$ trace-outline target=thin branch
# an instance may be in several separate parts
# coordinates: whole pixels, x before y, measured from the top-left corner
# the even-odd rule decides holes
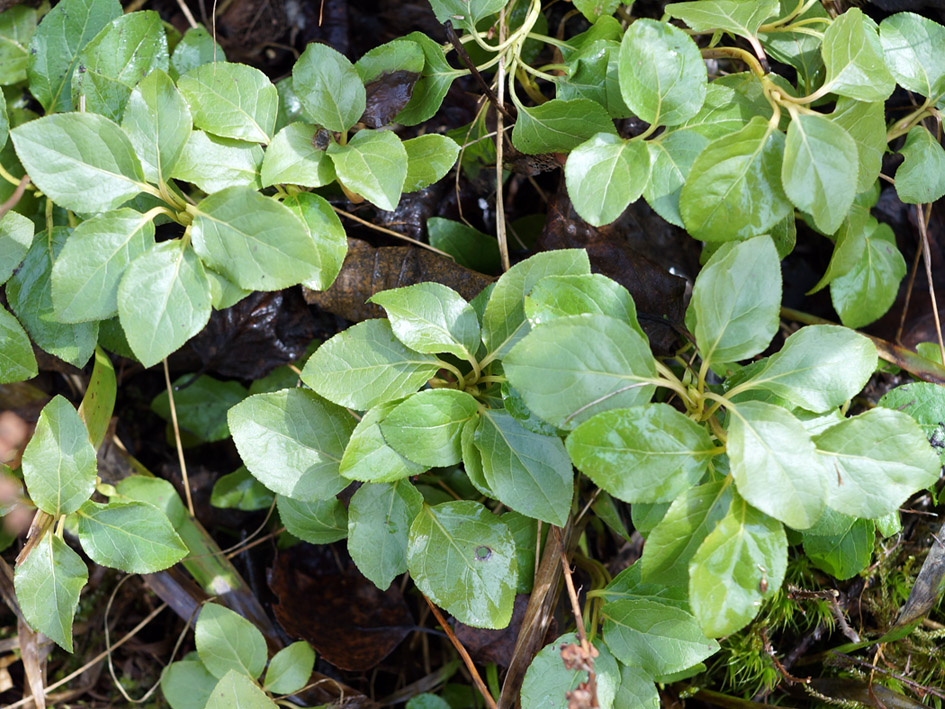
[[[462,63],[469,71],[483,92],[499,112],[510,120],[514,121],[515,117],[504,105],[501,95],[501,79],[499,83],[500,97],[496,94],[482,76],[464,48],[453,27],[451,22],[447,21],[444,26],[448,40],[453,47]],[[500,43],[502,39],[500,34]]]
[[[379,226],[357,216],[332,205],[333,210],[340,215],[355,221],[364,226],[384,234],[403,240],[441,255],[451,260],[454,260],[451,255],[430,245],[403,234],[387,228]]]
[[[916,206],[917,216],[921,245],[933,315],[942,362],[945,363],[945,344],[943,338],[932,274],[931,255],[927,230],[928,219],[931,213],[931,205],[927,205],[925,210],[921,204]]]
[[[176,446],[188,510],[191,518],[195,518],[195,514],[184,453],[182,445],[173,392],[173,387],[170,379],[167,359],[163,358],[163,365],[166,387],[168,392],[172,426],[174,433]]]
[[[24,174],[13,193],[0,207],[0,218],[1,218],[14,207],[15,207],[21,198],[30,182],[30,179],[28,175]]]

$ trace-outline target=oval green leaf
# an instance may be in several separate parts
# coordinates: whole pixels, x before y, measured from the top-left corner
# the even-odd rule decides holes
[[[194,126],[218,136],[259,143],[268,143],[273,135],[278,107],[278,93],[275,87],[260,70],[246,65],[221,61],[195,67],[178,79],[178,88],[190,106]]]
[[[82,506],[78,514],[78,534],[83,549],[93,561],[101,565],[133,573],[153,573],[170,567],[188,555],[188,548],[177,534],[166,515],[155,506],[142,502],[115,502],[101,504],[89,501]]]

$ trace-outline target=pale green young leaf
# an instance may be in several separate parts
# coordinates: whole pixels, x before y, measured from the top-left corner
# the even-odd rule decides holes
[[[204,709],[278,709],[278,705],[248,676],[239,670],[233,669],[221,677],[212,691]]]
[[[695,281],[687,319],[695,318],[694,332],[703,360],[718,364],[746,359],[764,350],[778,330],[781,295],[781,279],[779,259],[770,236],[760,236],[741,242],[723,244],[712,256]]]
[[[619,4],[620,0],[575,0],[574,5],[584,16],[590,22],[594,22],[602,16],[612,16]]]
[[[797,208],[811,214],[818,229],[826,234],[832,234],[839,228],[853,203],[857,188],[859,156],[856,143],[843,127],[821,114],[799,114],[794,116],[788,128],[781,173],[781,179],[785,192]]]
[[[385,441],[397,452],[409,460],[425,466],[443,467],[459,463],[461,459],[460,435],[463,425],[476,414],[479,403],[468,393],[451,389],[429,389],[411,395],[389,412],[379,425]]]
[[[337,178],[346,188],[359,194],[382,210],[391,211],[397,207],[406,180],[408,155],[400,138],[391,131],[380,131],[365,130],[357,132],[346,145],[331,143],[327,150],[333,164]]]
[[[602,412],[583,422],[568,435],[567,450],[576,467],[600,487],[615,497],[628,502],[670,502],[685,490],[698,483],[707,470],[709,458],[715,453],[715,446],[704,428],[666,404],[657,403]]]
[[[291,184],[309,187],[319,187],[331,183],[335,178],[334,167],[326,152],[315,147],[312,141],[317,129],[313,126],[298,122],[287,125],[277,133],[267,148],[262,162],[260,174],[262,187],[266,187],[276,184]]]
[[[294,65],[292,71],[292,79],[294,91],[301,101],[304,113],[307,119],[331,131],[344,132],[353,126],[364,112],[366,105],[366,93],[359,75],[351,63],[340,53],[324,44],[312,42],[306,48]]]
[[[311,544],[329,544],[345,538],[348,532],[347,510],[340,500],[334,497],[312,501],[302,501],[276,494],[276,502],[280,518],[287,531],[294,536]]]
[[[857,7],[845,11],[828,24],[823,36],[822,54],[826,69],[825,87],[832,93],[862,101],[881,102],[890,96],[895,88],[896,82],[887,65],[876,24]]]
[[[491,292],[482,317],[482,338],[492,358],[503,358],[517,341],[527,334],[530,328],[524,312],[524,298],[541,279],[550,275],[577,275],[591,273],[587,253],[582,248],[542,252],[513,266],[499,278]]]
[[[828,325],[812,325],[800,329],[789,337],[780,351],[770,357],[762,368],[738,387],[764,389],[800,408],[815,412],[827,412],[843,404],[860,392],[869,380],[876,367],[877,355],[876,347],[870,339],[850,329]]]
[[[0,284],[5,283],[24,259],[32,243],[34,235],[34,224],[31,220],[15,211],[8,211],[0,220]]]
[[[496,273],[500,267],[500,260],[497,240],[463,223],[439,217],[430,217],[427,221],[427,228],[430,245],[450,254],[458,264],[482,273]]]
[[[553,99],[535,107],[518,106],[518,114],[512,133],[512,142],[517,149],[526,154],[537,154],[553,152],[568,153],[600,132],[616,136],[616,131],[609,115],[600,104],[588,99],[578,98],[571,100]]]
[[[168,75],[159,68],[149,74],[132,91],[127,102],[121,124],[141,162],[144,176],[150,183],[161,184],[168,180],[191,134],[192,119],[188,105]]]
[[[671,504],[661,519],[649,532],[640,562],[642,578],[644,582],[664,584],[668,586],[687,586],[689,577],[688,564],[705,538],[728,513],[734,496],[732,486],[725,481],[714,481],[684,490]]]
[[[414,85],[412,94],[407,104],[394,119],[398,123],[409,126],[424,122],[433,116],[440,107],[454,79],[466,70],[454,70],[445,59],[443,47],[425,34],[415,31],[403,38],[415,42],[423,51],[425,62],[420,77]]]
[[[68,652],[73,652],[73,641],[72,626],[81,590],[88,582],[88,570],[80,556],[50,529],[15,569],[14,582],[17,600],[24,617],[30,626],[46,635]]]
[[[624,118],[630,116],[631,112],[624,102],[620,92],[619,75],[619,55],[620,45],[618,41],[602,39],[583,41],[579,50],[567,59],[568,73],[567,81],[558,82],[555,88],[557,98],[567,101],[582,98],[603,106],[611,118]]]
[[[627,106],[641,119],[651,124],[670,126],[682,123],[696,114],[702,106],[706,94],[707,76],[705,64],[694,41],[681,29],[669,24],[646,18],[633,22],[623,37],[619,57],[619,79],[622,96]]]
[[[223,310],[233,306],[251,293],[251,291],[241,288],[228,278],[210,269],[206,269],[206,274],[210,283],[211,297],[211,303],[214,310]]]
[[[234,186],[243,186],[258,190],[260,186],[260,168],[264,155],[262,147],[257,143],[220,137],[199,130],[195,130],[190,133],[183,150],[170,173],[170,177],[196,185],[199,189],[209,194]]]
[[[803,535],[803,553],[819,568],[839,580],[848,580],[867,567],[874,551],[876,523],[870,519],[854,519],[850,527],[837,535]]]
[[[218,681],[198,659],[173,662],[165,667],[161,675],[161,689],[165,699],[172,709],[205,709],[208,700]]]
[[[689,595],[693,610],[704,632],[711,637],[728,635],[742,628],[757,615],[762,601],[776,594],[782,585],[787,565],[787,539],[782,525],[774,519],[758,511],[742,500],[736,500],[728,513],[702,543],[689,564]]]
[[[117,122],[121,120],[132,89],[153,70],[168,70],[169,59],[166,35],[158,13],[150,10],[129,13],[114,19],[87,44],[79,54],[72,78],[72,102],[77,108],[101,114]]]
[[[190,106],[194,126],[218,136],[259,143],[268,143],[273,135],[278,105],[278,93],[275,87],[261,71],[248,65],[220,61],[195,67],[178,79],[178,88]]]
[[[569,196],[576,210],[584,220],[597,227],[614,221],[620,216],[629,204],[637,200],[643,192],[650,175],[650,156],[644,141],[627,141],[612,133],[598,133],[572,150],[565,165],[565,176]]]
[[[471,360],[477,352],[480,342],[480,328],[477,315],[467,301],[449,287],[437,283],[428,282],[380,292],[368,299],[386,310],[394,335],[408,347],[420,353],[449,353],[466,360]]]
[[[315,652],[306,641],[297,641],[282,649],[274,655],[266,672],[263,685],[266,691],[276,694],[291,694],[303,688],[308,682],[314,667],[315,657]]]
[[[756,115],[741,130],[714,140],[695,159],[680,194],[680,214],[687,229],[694,238],[709,241],[726,241],[742,239],[763,233],[782,220],[792,209],[781,183],[781,173],[785,139],[783,133],[772,129],[767,120]]]
[[[521,690],[521,709],[544,709],[557,706],[563,702],[566,694],[576,689],[579,684],[587,681],[588,672],[578,669],[568,669],[562,660],[562,650],[566,645],[580,645],[576,633],[567,633],[541,649],[534,658],[526,671]],[[614,700],[620,680],[620,673],[618,664],[606,647],[598,641],[595,645],[598,653],[594,658],[598,706],[602,709],[613,709]]]
[[[558,436],[545,436],[528,430],[517,420],[503,410],[486,409],[481,414],[481,420],[475,431],[474,442],[480,454],[481,465],[485,480],[494,497],[511,509],[533,518],[558,526],[566,525],[574,492],[574,479],[572,467],[564,446]]]
[[[191,229],[194,249],[207,266],[222,273],[241,287],[252,290],[278,290],[318,277],[321,266],[320,259],[307,227],[291,209],[275,200],[259,193],[250,187],[236,185],[212,194],[197,204]]]
[[[558,318],[542,325],[527,335],[502,361],[509,382],[520,392],[528,407],[536,414],[559,428],[569,430],[598,413],[612,409],[636,406],[648,402],[654,391],[651,381],[656,375],[655,362],[645,338],[625,322],[605,315],[577,315]]]
[[[765,20],[775,15],[779,8],[779,0],[702,0],[698,2],[680,2],[667,5],[664,10],[669,16],[683,21],[692,29],[698,32],[722,30],[750,39],[756,36],[759,28]]]
[[[351,498],[348,509],[348,551],[361,573],[380,589],[387,590],[394,578],[407,570],[406,557],[410,525],[421,511],[423,500],[421,493],[406,479],[391,483],[369,484],[362,485]]]
[[[203,25],[199,25],[189,28],[175,48],[171,57],[171,76],[176,79],[199,66],[211,63],[225,62],[226,58],[223,50]]]
[[[588,313],[606,315],[625,321],[641,334],[645,335],[638,323],[635,304],[631,295],[624,287],[615,281],[600,274],[580,274],[582,275],[549,276],[541,280],[525,298],[524,308],[529,321],[533,327],[559,317]]]
[[[719,643],[706,637],[694,616],[685,610],[667,603],[643,598],[629,598],[606,603],[602,610],[604,639],[613,655],[624,664],[640,668],[653,677],[683,670],[713,654],[719,649]]]
[[[865,326],[885,314],[895,300],[899,285],[906,272],[906,263],[895,242],[895,236],[888,224],[880,223],[867,232],[865,249],[854,267],[842,276],[835,278],[830,284],[831,300],[844,325],[854,328]]]
[[[817,455],[811,437],[799,420],[786,410],[776,405],[759,401],[748,401],[729,408],[730,418],[728,429],[727,449],[732,473],[740,495],[752,505],[772,517],[796,529],[807,529],[817,522],[824,510],[830,473],[822,458]]]
[[[22,5],[17,5],[9,8],[0,15],[0,85],[12,85],[24,81],[27,77],[27,67],[29,56],[28,46],[37,26],[37,14],[36,9]]]
[[[649,205],[664,219],[677,226],[684,227],[679,208],[680,195],[693,163],[699,154],[710,141],[701,133],[694,130],[678,130],[646,142],[650,157],[650,174],[643,192],[644,197]]]
[[[872,187],[879,175],[886,147],[884,106],[882,102],[865,102],[841,97],[829,117],[832,122],[842,127],[854,140],[858,155],[858,176],[855,190],[858,194]]]
[[[831,474],[827,479],[827,504],[835,510],[856,517],[878,518],[895,511],[916,491],[934,484],[939,475],[940,463],[918,423],[906,413],[879,407],[839,423],[814,437],[814,444]]]
[[[232,671],[253,680],[259,677],[265,666],[268,656],[266,642],[262,633],[248,620],[234,611],[216,603],[207,603],[202,606],[195,625],[195,641],[199,657],[209,672],[220,679]]]
[[[440,363],[434,356],[413,351],[404,346],[395,336],[387,319],[371,319],[353,326],[324,343],[307,362],[302,372],[302,380],[319,394],[338,404],[360,410],[367,410],[380,403],[403,397],[416,391],[440,369]]]
[[[305,286],[314,290],[326,290],[334,281],[341,269],[348,247],[346,233],[340,219],[326,199],[313,193],[300,192],[283,200],[283,205],[292,211],[306,227],[309,235],[315,246],[314,255],[316,262],[316,273],[302,282]]]
[[[208,375],[202,375],[195,377],[191,374],[185,374],[172,383],[175,392],[174,399],[177,423],[181,430],[196,436],[199,440],[208,442],[224,440],[231,436],[227,423],[227,411],[248,396],[248,392],[243,385],[235,381],[221,381]],[[152,411],[169,423],[173,422],[168,392],[166,388],[152,400],[150,407]]]
[[[228,412],[228,424],[238,451],[245,465],[256,478],[274,492],[302,501],[329,499],[346,487],[349,482],[338,474],[338,466],[355,422],[345,410],[320,398],[308,390],[296,388],[250,396]]]
[[[455,164],[460,152],[460,146],[450,138],[443,135],[431,133],[407,140],[403,142],[407,155],[407,172],[403,189],[405,193],[420,190],[443,178]]]
[[[688,129],[710,140],[714,140],[741,130],[755,115],[770,116],[770,106],[764,98],[754,95],[760,92],[761,85],[755,76],[749,72],[719,77],[708,85],[705,100],[700,110],[676,129]],[[675,131],[664,134],[667,139]],[[659,136],[654,141],[661,141],[663,137]]]
[[[86,214],[114,209],[140,192],[145,185],[142,169],[131,142],[119,126],[104,116],[92,113],[66,113],[46,116],[23,124],[11,130],[10,134],[18,156],[33,182],[59,206]]]
[[[14,316],[0,305],[0,339],[4,343],[0,349],[0,383],[12,383],[26,380],[36,376],[38,372],[36,359],[28,336]]]
[[[254,478],[244,465],[235,471],[217,478],[212,489],[210,503],[214,507],[247,511],[268,510],[274,499],[273,493]]]
[[[883,19],[879,29],[880,39],[887,67],[897,81],[903,88],[935,101],[945,93],[945,56],[940,50],[945,44],[945,27],[930,19],[911,12],[900,12]]]
[[[210,284],[203,266],[192,249],[184,247],[179,240],[159,243],[133,260],[126,269],[118,288],[118,309],[121,326],[136,357],[147,367],[153,366],[180,347],[201,330],[209,320],[211,308]]]
[[[378,404],[365,413],[353,431],[340,463],[339,471],[345,478],[367,482],[391,482],[423,473],[428,467],[410,461],[392,448],[386,441],[380,429],[379,423],[401,402],[396,400]]]
[[[33,35],[29,44],[29,59],[27,69],[30,91],[48,113],[73,110],[71,82],[80,51],[110,22],[123,14],[118,0],[67,0],[59,3],[45,15]]]
[[[905,144],[899,151],[905,159],[895,172],[895,182],[896,192],[902,202],[913,204],[925,204],[934,202],[945,194],[945,150],[937,139],[922,125],[917,125],[909,131]]]
[[[488,497],[494,496],[486,481],[482,466],[481,454],[475,443],[475,433],[481,421],[481,415],[477,415],[464,426],[461,436],[461,445],[463,457],[463,467],[470,482],[479,492]]]
[[[454,501],[431,506],[425,504],[410,527],[406,566],[420,591],[462,623],[475,627],[497,629],[506,627],[511,619],[518,572],[514,540],[508,527],[481,504],[469,501]]]
[[[151,219],[131,209],[121,209],[100,214],[80,223],[69,237],[53,266],[51,276],[53,302],[57,319],[71,323],[106,319],[117,314],[119,282],[130,263],[154,245],[154,225]]]
[[[170,567],[188,555],[188,548],[177,534],[165,513],[153,505],[143,502],[113,502],[102,504],[88,501],[78,510],[78,535],[83,549],[96,564],[133,573],[153,573]]]

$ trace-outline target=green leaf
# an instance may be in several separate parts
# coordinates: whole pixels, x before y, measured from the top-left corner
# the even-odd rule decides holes
[[[148,181],[158,184],[167,182],[184,149],[192,130],[192,118],[187,103],[170,78],[163,70],[156,69],[143,79],[131,93],[126,104],[121,126],[128,136],[141,163],[144,176]]]
[[[192,249],[184,247],[179,240],[161,242],[133,260],[126,269],[118,288],[118,307],[120,322],[132,351],[145,367],[151,367],[179,348],[200,331],[208,322],[211,308],[210,285],[203,266]]]
[[[300,192],[283,200],[282,204],[295,213],[306,227],[315,247],[316,274],[302,282],[305,286],[314,290],[326,290],[334,281],[341,269],[348,248],[346,233],[340,219],[333,210],[329,202],[319,195],[306,192]]]
[[[437,19],[441,23],[451,20],[460,20],[468,27],[474,27],[482,19],[499,11],[507,4],[508,0],[467,0],[431,0],[430,4]]]
[[[768,346],[778,329],[781,295],[780,263],[772,240],[767,235],[740,242],[723,244],[712,256],[695,281],[687,319],[696,318],[694,332],[703,360],[718,364],[745,359],[761,352]]]
[[[941,458],[945,458],[945,393],[940,385],[930,382],[912,382],[897,387],[887,392],[880,399],[877,405],[907,413],[917,421]],[[935,349],[939,350],[936,342]]]
[[[260,173],[262,187],[266,187],[276,184],[291,184],[309,187],[318,187],[329,184],[335,180],[334,167],[326,152],[315,147],[312,141],[317,131],[315,127],[299,122],[295,122],[280,130],[266,149]]]
[[[590,22],[594,22],[602,16],[611,16],[616,10],[619,4],[619,0],[575,0],[574,5],[584,16]]]
[[[38,372],[37,364],[29,338],[15,317],[0,305],[0,339],[3,343],[0,353],[0,384],[24,381],[36,376]]]
[[[428,693],[423,693],[414,696],[407,702],[406,709],[450,709],[451,705],[439,696]]]
[[[323,500],[303,501],[286,497],[282,495],[276,495],[276,502],[280,517],[287,531],[294,536],[311,544],[328,544],[346,538],[348,531],[348,523],[346,507],[337,498],[331,497]]]
[[[407,154],[407,171],[403,191],[412,192],[422,189],[442,179],[455,164],[460,152],[460,146],[450,138],[443,135],[430,133],[402,142]]]
[[[594,226],[600,226],[614,221],[620,216],[629,204],[637,200],[643,192],[650,175],[650,159],[646,144],[642,141],[624,140],[610,133],[599,133],[573,149],[564,168],[569,197],[574,204],[574,208],[583,219]]]
[[[759,27],[768,19],[775,15],[779,9],[779,0],[702,0],[698,2],[684,2],[668,4],[665,8],[666,14],[685,23],[696,32],[703,32],[721,30],[748,38],[756,37]]]
[[[73,106],[71,82],[80,52],[108,23],[122,14],[122,8],[117,0],[66,0],[59,3],[43,17],[29,44],[29,61],[27,69],[30,91],[48,113],[71,110]]]
[[[237,509],[243,511],[254,511],[270,508],[274,498],[272,493],[253,477],[244,465],[235,471],[220,477],[216,480],[212,489],[210,501],[211,505],[215,507],[229,509]]]
[[[171,59],[172,77],[178,77],[201,65],[226,61],[224,51],[215,41],[206,28],[199,24],[188,29],[174,49]]]
[[[31,498],[36,506],[53,516],[75,512],[89,498],[94,489],[97,471],[95,451],[90,441],[87,429],[73,406],[61,396],[56,395],[43,409],[36,424],[36,429],[23,453],[22,466],[23,476]]]
[[[241,287],[251,290],[278,290],[318,277],[321,267],[320,258],[306,226],[290,208],[245,186],[228,188],[207,197],[197,204],[191,229],[194,248],[206,265],[220,272]]]
[[[195,639],[198,655],[208,671],[216,677],[221,678],[232,670],[252,680],[258,678],[264,669],[267,659],[267,646],[263,635],[251,622],[235,612],[215,603],[207,603],[201,607],[195,627]],[[238,702],[228,706],[241,706]]]
[[[88,501],[78,511],[78,535],[84,551],[98,564],[132,573],[153,573],[170,567],[188,555],[188,548],[177,534],[164,512],[150,504],[142,502],[114,502],[102,504]]]
[[[905,159],[897,170],[895,176],[896,191],[901,201],[911,204],[924,204],[934,202],[945,194],[945,150],[924,126],[918,124],[909,131],[905,144],[899,151]]]
[[[127,208],[123,208],[95,216],[80,223],[69,237],[52,267],[52,296],[56,317],[63,322],[80,322],[106,319],[117,314],[119,283],[129,263],[154,245],[154,225],[148,216]]]
[[[338,474],[338,465],[354,426],[354,420],[345,410],[326,401],[307,390],[295,388],[251,396],[229,410],[228,421],[237,449],[245,465],[256,478],[274,492],[302,501],[322,500],[331,498],[347,486],[348,482]]]
[[[880,173],[883,157],[886,151],[885,120],[884,108],[882,102],[864,102],[842,97],[837,102],[836,107],[829,117],[832,122],[842,127],[854,140],[858,156],[858,176],[855,190],[857,194],[866,191],[874,184]]]
[[[394,119],[398,123],[408,126],[416,125],[432,118],[439,109],[454,79],[466,70],[454,70],[445,59],[444,50],[439,44],[423,33],[415,31],[407,35],[404,39],[410,40],[419,45],[424,54],[425,62],[420,78],[414,85],[412,94],[407,104]]]
[[[651,168],[649,178],[642,194],[649,205],[664,219],[677,226],[684,227],[679,208],[680,194],[696,158],[709,142],[708,138],[694,130],[678,130],[646,142],[650,157]]]
[[[266,672],[263,686],[266,691],[276,694],[291,694],[303,688],[308,682],[314,667],[315,655],[314,651],[306,641],[297,641],[282,649],[274,655]]]
[[[346,145],[331,143],[326,151],[333,163],[338,180],[350,190],[359,194],[382,210],[393,211],[398,204],[406,179],[408,155],[400,138],[390,131],[363,130],[356,133]]]
[[[430,389],[413,394],[395,407],[379,424],[381,433],[388,444],[396,451],[411,461],[426,466],[443,467],[459,463],[461,459],[460,435],[463,425],[476,414],[479,403],[468,393],[451,389]]]
[[[893,92],[896,82],[887,65],[875,22],[855,7],[845,11],[828,24],[823,36],[822,54],[826,69],[826,77],[823,91],[863,101],[885,101]]]
[[[585,421],[571,432],[567,439],[567,450],[576,467],[584,473],[597,485],[615,497],[628,502],[670,502],[686,489],[699,482],[707,469],[709,458],[716,453],[715,446],[704,428],[666,404],[648,404],[632,408],[604,411]]]
[[[424,55],[419,45],[414,41],[407,39],[396,39],[374,47],[364,54],[354,65],[362,83],[366,85],[378,79],[384,75],[399,71],[418,74],[422,71],[425,61]]]
[[[29,7],[17,5],[9,8],[0,15],[0,85],[13,85],[24,81],[27,77],[27,68],[29,57],[28,46],[37,26],[37,13],[35,9]]]
[[[580,645],[576,633],[567,633],[541,649],[534,658],[526,671],[521,690],[521,709],[546,709],[550,707],[563,706],[566,694],[576,689],[579,684],[588,681],[588,672],[578,669],[568,669],[562,659],[562,649],[568,645]],[[594,669],[596,676],[598,706],[604,709],[611,709],[614,705],[614,699],[620,679],[620,674],[617,662],[604,645],[597,643],[596,648],[598,653],[594,660]]]
[[[824,511],[829,473],[822,459],[817,455],[809,434],[794,416],[780,406],[758,401],[748,401],[729,408],[730,418],[727,447],[732,473],[740,494],[753,506],[796,529],[810,528]]]
[[[780,351],[769,358],[764,366],[738,388],[760,388],[771,392],[795,406],[814,412],[827,412],[847,402],[860,392],[869,380],[876,367],[877,355],[876,347],[870,339],[849,329],[827,325],[813,325],[802,328],[789,337]]]
[[[481,421],[475,431],[474,440],[481,457],[481,464],[485,480],[494,497],[510,508],[528,516],[559,526],[566,525],[574,493],[574,479],[572,467],[564,446],[558,437],[541,435],[530,431],[505,411],[486,409],[481,413]]]
[[[688,129],[710,140],[714,140],[741,130],[756,115],[765,116],[770,115],[770,106],[761,93],[761,84],[752,73],[739,73],[718,78],[708,85],[705,100],[699,112],[682,124],[680,129]],[[663,140],[662,135],[650,142]],[[673,133],[662,134],[667,137]]]
[[[264,155],[263,149],[259,144],[215,136],[200,130],[191,131],[183,151],[170,173],[170,177],[196,185],[199,189],[209,194],[234,186],[244,186],[256,190],[260,188],[260,168]]]
[[[830,282],[831,300],[844,325],[854,328],[865,326],[885,314],[895,300],[899,285],[906,272],[905,260],[896,246],[895,237],[889,225],[876,223],[873,229],[867,232],[866,245],[859,260],[851,270]]]
[[[782,585],[787,565],[787,539],[782,525],[767,515],[760,512],[741,500],[736,500],[727,516],[722,519],[701,545],[689,565],[689,593],[693,611],[706,634],[712,637],[728,635],[744,627],[758,612],[762,601],[776,594]]]
[[[204,709],[278,709],[278,707],[254,681],[239,670],[234,669],[229,671],[219,680],[208,699]]]
[[[73,652],[72,629],[73,619],[78,606],[80,592],[88,580],[88,570],[81,557],[60,538],[49,530],[25,558],[16,567],[14,581],[17,600],[27,622],[35,629],[48,636],[68,652]]]
[[[75,106],[107,117],[117,122],[121,119],[132,89],[153,70],[167,71],[169,60],[166,35],[158,13],[153,11],[137,11],[115,18],[90,41],[79,54],[72,78],[72,99]]]
[[[687,586],[689,577],[688,563],[705,538],[728,513],[733,500],[733,488],[728,482],[721,480],[693,487],[683,491],[672,503],[662,518],[649,532],[640,562],[643,582],[664,584],[668,586]]]
[[[14,211],[8,211],[0,220],[0,284],[5,283],[13,274],[25,257],[32,243],[34,234],[34,224],[30,219]]]
[[[514,540],[507,526],[481,504],[469,501],[454,501],[432,506],[425,505],[410,527],[407,555],[408,570],[420,591],[462,623],[475,627],[498,629],[506,627],[511,618],[516,585],[517,567]]]
[[[163,695],[172,709],[205,709],[208,700],[218,681],[216,677],[210,674],[200,660],[185,660],[173,662],[166,666],[161,676],[161,688]]]
[[[861,259],[866,248],[867,238],[867,233],[872,233],[879,225],[875,218],[870,217],[870,221],[865,225],[860,223],[852,211],[835,235],[836,242],[827,270],[820,280],[807,294],[811,294],[817,292],[837,278],[848,273],[855,268]]]
[[[209,442],[224,440],[231,436],[227,423],[227,411],[248,396],[246,388],[236,381],[221,381],[207,375],[200,375],[195,380],[193,375],[187,374],[177,379],[173,384],[177,422],[181,429],[196,436],[200,440]],[[150,408],[164,420],[170,423],[172,419],[168,392],[164,390],[152,400]]]
[[[620,682],[615,697],[615,707],[632,707],[636,709],[660,709],[660,696],[653,679],[641,669],[620,664]]]
[[[542,252],[513,266],[499,278],[491,292],[482,317],[482,338],[492,358],[503,358],[515,343],[527,334],[530,328],[524,312],[524,298],[541,279],[550,275],[577,275],[591,273],[587,253],[582,248]]]
[[[385,440],[379,425],[382,420],[401,402],[397,400],[378,404],[366,412],[355,428],[344,452],[339,469],[340,474],[349,479],[367,482],[391,482],[423,473],[427,468],[409,460],[393,449]]]
[[[218,136],[258,143],[268,143],[273,135],[278,104],[278,92],[265,75],[257,69],[242,64],[223,62],[203,64],[190,70],[178,79],[178,88],[190,106],[194,126]]]
[[[611,118],[624,118],[630,116],[631,112],[624,102],[620,92],[619,75],[619,55],[620,45],[618,41],[600,39],[583,43],[579,51],[568,59],[568,80],[556,84],[556,98],[565,100],[586,99],[604,107]]]
[[[873,520],[865,519],[858,519],[845,531],[836,535],[804,535],[803,546],[804,552],[816,566],[839,580],[845,580],[851,578],[867,567],[871,559],[875,541],[875,524]]]
[[[373,319],[354,325],[323,344],[307,362],[301,375],[303,382],[330,401],[359,410],[367,410],[380,403],[403,397],[416,391],[440,369],[440,363],[434,356],[418,353],[406,348],[395,336],[387,319]]]
[[[117,393],[117,382],[114,368],[107,354],[100,347],[96,347],[93,370],[88,385],[78,408],[79,417],[85,422],[93,448],[100,449],[109,429],[112,417],[115,412],[115,404]]]
[[[848,419],[815,436],[813,440],[831,475],[827,477],[827,504],[837,511],[856,517],[879,518],[897,510],[911,494],[922,488],[933,485],[938,478],[940,463],[918,423],[906,413],[880,407]]]
[[[600,104],[588,99],[579,98],[572,100],[553,99],[535,107],[518,106],[518,114],[512,133],[512,142],[517,149],[526,154],[537,154],[555,152],[567,153],[599,133],[609,134],[616,137],[616,131],[609,115]]]
[[[816,114],[799,114],[794,116],[788,128],[781,173],[784,190],[796,207],[811,214],[818,229],[827,235],[837,231],[849,211],[856,193],[859,156],[856,143],[843,127],[826,117]]]
[[[307,119],[329,130],[341,133],[352,127],[360,118],[366,108],[366,93],[360,77],[352,64],[340,53],[324,44],[312,42],[306,48],[292,68],[293,90],[300,100]]]
[[[582,275],[549,276],[538,282],[524,301],[524,308],[529,321],[533,327],[559,317],[588,313],[606,315],[626,322],[645,337],[637,319],[635,304],[631,295],[624,287],[615,281],[600,274],[580,274]]]
[[[423,501],[421,493],[406,479],[391,483],[371,484],[362,485],[352,496],[348,509],[348,551],[361,573],[380,589],[387,590],[394,578],[407,570],[406,558],[410,525],[421,512]]]
[[[499,251],[496,239],[462,223],[438,217],[430,217],[427,221],[428,238],[431,245],[450,254],[458,264],[482,273],[496,273],[500,267]]]
[[[705,65],[696,43],[682,30],[669,24],[646,18],[642,18],[633,22],[622,39],[619,60],[619,79],[622,96],[627,106],[641,119],[651,124],[670,126],[682,123],[696,114],[702,106],[706,94],[707,76]]]
[[[637,598],[607,602],[602,609],[604,639],[614,656],[624,664],[641,668],[651,676],[664,675],[685,669],[718,651],[719,647],[717,642],[706,637],[693,615],[682,609],[665,603],[647,599]]]
[[[118,125],[103,116],[92,113],[66,113],[46,116],[20,125],[10,132],[18,156],[35,184],[59,206],[85,214],[89,214],[114,209],[144,189],[142,168],[128,137]]]
[[[900,12],[884,19],[880,25],[879,32],[886,65],[899,85],[909,91],[915,92],[934,101],[945,93],[945,57],[939,49],[945,45],[945,27],[932,20],[910,12]]]
[[[473,360],[480,343],[480,328],[478,318],[472,307],[457,293],[449,287],[436,283],[430,282],[384,291],[376,294],[367,300],[384,308],[397,338],[412,350],[423,353],[449,353],[466,360]]]
[[[655,362],[644,337],[624,322],[604,315],[580,315],[558,318],[538,327],[517,344],[502,362],[509,381],[521,394],[529,409],[557,427],[569,430],[602,411],[635,406],[648,402],[654,391],[652,381],[656,376]]]

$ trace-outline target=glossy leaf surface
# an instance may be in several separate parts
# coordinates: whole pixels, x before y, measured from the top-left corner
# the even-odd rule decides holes
[[[174,565],[188,554],[188,548],[177,534],[164,512],[152,505],[142,502],[114,502],[102,504],[89,501],[79,510],[78,535],[84,550],[97,564],[134,573],[154,573]]]

